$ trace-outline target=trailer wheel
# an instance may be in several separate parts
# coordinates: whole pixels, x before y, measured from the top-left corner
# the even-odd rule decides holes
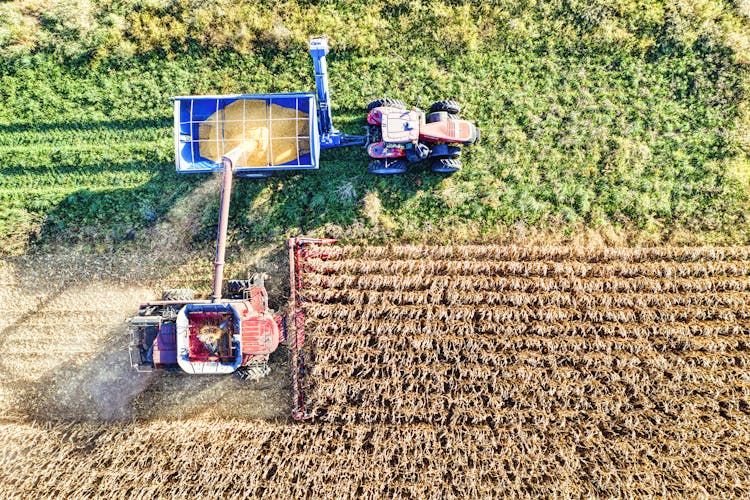
[[[241,178],[259,179],[268,178],[274,174],[271,172],[259,172],[245,171],[235,172],[235,176]]]
[[[452,173],[457,171],[461,169],[461,161],[457,159],[448,158],[444,158],[436,161],[432,163],[431,168],[432,171],[438,173]]]
[[[367,110],[368,112],[375,108],[385,106],[401,109],[406,109],[406,105],[404,101],[396,99],[386,98],[382,98],[371,102],[367,105]]]
[[[460,111],[460,104],[453,100],[443,100],[435,102],[430,106],[429,111],[430,113],[439,112],[446,112],[453,115],[457,115]]]
[[[162,300],[169,301],[189,301],[195,299],[195,291],[191,289],[168,289],[162,292]]]
[[[368,172],[377,175],[381,175],[402,174],[406,172],[408,164],[405,160],[398,158],[400,159],[378,159],[371,161],[368,167]]]

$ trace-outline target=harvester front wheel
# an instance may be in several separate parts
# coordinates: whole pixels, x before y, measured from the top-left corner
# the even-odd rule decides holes
[[[386,98],[382,98],[371,102],[367,105],[367,110],[368,112],[378,107],[386,106],[399,109],[406,109],[406,105],[404,101],[396,99]]]
[[[449,158],[444,158],[436,161],[432,163],[431,168],[433,172],[440,173],[452,173],[457,171],[461,169],[461,161],[457,159]]]
[[[162,300],[169,301],[189,301],[195,299],[195,291],[191,289],[168,289],[163,291],[162,296]]]
[[[451,100],[443,100],[432,103],[429,109],[429,113],[442,112],[446,112],[453,115],[457,115],[460,111],[460,105],[458,102]]]
[[[259,380],[270,374],[270,367],[264,362],[262,363],[255,363],[250,365],[237,367],[239,368],[233,374],[235,378],[242,381],[249,380]]]
[[[400,159],[378,159],[371,161],[368,167],[368,172],[377,175],[381,175],[402,174],[406,172],[408,164],[405,160],[398,158]]]

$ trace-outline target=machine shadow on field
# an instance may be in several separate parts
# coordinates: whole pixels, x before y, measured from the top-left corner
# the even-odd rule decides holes
[[[137,302],[153,298],[154,278],[147,278],[145,283],[129,283],[105,278],[110,273],[126,269],[133,261],[122,262],[114,258],[85,255],[26,256],[14,262],[16,274],[11,292],[16,309],[8,311],[16,318],[0,328],[0,371],[3,381],[0,387],[0,418],[42,421],[117,421],[135,419],[181,419],[194,417],[281,420],[288,419],[291,409],[290,369],[288,351],[280,348],[270,359],[271,375],[260,381],[239,381],[230,376],[190,376],[178,373],[137,373],[131,370],[127,347],[129,341],[125,321],[137,308]],[[271,271],[267,263],[262,263],[263,271]]]
[[[148,117],[143,118],[112,120],[99,120],[87,122],[81,121],[68,121],[37,123],[12,123],[2,126],[3,133],[46,132],[77,131],[95,131],[99,130],[118,131],[130,131],[134,129],[143,129],[162,128],[171,126],[172,122],[172,117]]]
[[[145,184],[129,189],[78,190],[50,209],[39,234],[30,242],[30,252],[16,261],[17,294],[34,302],[18,321],[1,330],[0,348],[6,357],[12,352],[11,339],[25,329],[50,349],[43,362],[32,357],[25,368],[0,365],[9,374],[2,384],[14,384],[5,413],[33,420],[107,420],[202,417],[276,420],[289,418],[291,407],[291,378],[288,351],[283,346],[270,358],[271,374],[261,381],[238,381],[231,377],[191,376],[179,373],[136,374],[130,370],[125,320],[137,312],[138,303],[156,297],[162,289],[192,287],[205,296],[210,283],[220,190],[220,175],[180,176],[170,162],[152,164],[156,174]],[[323,151],[319,171],[281,173],[267,179],[236,179],[230,214],[230,234],[225,278],[243,278],[252,271],[266,272],[270,306],[282,310],[288,298],[288,257],[284,240],[290,235],[302,235],[358,238],[364,226],[372,221],[366,198],[376,198],[378,209],[392,209],[443,178],[414,165],[407,174],[384,177],[367,174],[368,157],[360,148]],[[39,296],[36,286],[41,280],[51,292]],[[38,327],[39,318],[47,318],[44,328]],[[354,129],[360,123],[352,121],[347,128]],[[24,370],[36,373],[33,377],[22,374]],[[149,166],[131,165],[141,171]]]

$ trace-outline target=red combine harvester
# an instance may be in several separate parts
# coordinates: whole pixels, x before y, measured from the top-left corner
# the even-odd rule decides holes
[[[403,101],[385,98],[371,102],[368,106],[368,153],[373,159],[368,168],[371,173],[383,175],[405,173],[408,164],[426,160],[430,161],[432,171],[442,173],[451,173],[461,169],[461,146],[474,144],[480,139],[480,132],[474,123],[459,119],[460,106],[457,102],[449,100],[435,102],[430,106],[428,114],[416,108],[409,110]]]
[[[240,378],[261,378],[269,372],[267,363],[269,356],[285,337],[284,318],[274,314],[268,307],[267,295],[262,275],[255,275],[249,280],[232,280],[227,283],[228,298],[222,298],[223,271],[225,256],[227,225],[233,174],[233,163],[247,149],[241,146],[229,152],[223,158],[223,181],[212,296],[212,300],[194,300],[192,290],[167,290],[161,300],[140,304],[137,316],[129,320],[131,366],[138,371],[177,368],[192,374],[235,374]]]

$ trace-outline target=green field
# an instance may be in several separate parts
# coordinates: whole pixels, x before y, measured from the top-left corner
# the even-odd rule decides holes
[[[384,95],[424,106],[439,98],[456,98],[482,129],[482,143],[464,154],[464,170],[448,178],[420,166],[403,176],[383,178],[366,174],[367,156],[359,147],[323,153],[320,171],[237,182],[230,223],[233,244],[278,242],[288,235],[303,234],[379,240],[488,241],[510,234],[553,233],[571,236],[586,231],[623,242],[748,243],[750,206],[750,5],[746,2],[573,1],[564,4],[509,1],[486,3],[400,1],[350,2],[220,2],[196,8],[186,1],[80,1],[72,2],[11,2],[0,5],[0,245],[6,257],[47,245],[81,244],[95,251],[130,244],[203,183],[208,176],[179,176],[174,172],[170,96],[190,94],[299,91],[315,89],[307,42],[312,34],[327,33],[332,48],[329,63],[335,125],[348,133],[359,133],[367,101]],[[192,242],[204,248],[213,238],[219,196],[193,213]]]

